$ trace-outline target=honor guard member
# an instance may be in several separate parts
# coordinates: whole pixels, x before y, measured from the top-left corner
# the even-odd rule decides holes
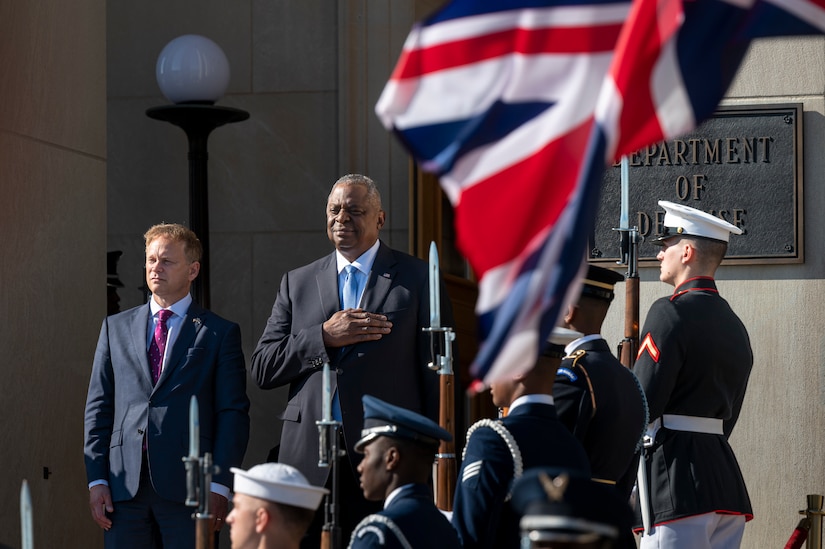
[[[460,548],[458,537],[447,519],[435,505],[432,488],[428,485],[440,440],[451,441],[451,434],[426,417],[403,408],[392,405],[370,395],[364,395],[362,399],[364,414],[362,438],[355,443],[355,450],[364,454],[357,468],[364,496],[368,501],[384,501],[384,511],[365,517],[354,530],[349,545],[352,549],[378,548],[414,548],[435,547],[449,549]]]
[[[521,549],[612,549],[618,547],[619,534],[630,529],[632,522],[632,512],[628,504],[613,487],[569,471],[549,468],[535,468],[528,471],[513,484],[512,506],[520,519]]]
[[[566,356],[558,370],[553,390],[556,409],[560,420],[580,441],[588,455],[594,480],[618,485],[619,492],[627,500],[630,496],[636,477],[637,464],[643,436],[648,423],[646,402],[644,394],[635,375],[614,356],[608,344],[600,334],[604,320],[614,296],[614,285],[625,278],[613,270],[589,265],[577,304],[569,305],[562,319],[564,327],[585,334],[565,347]]]
[[[265,463],[253,467],[247,471],[237,468],[229,468],[234,474],[234,485],[233,508],[225,521],[230,526],[231,549],[297,549],[313,518],[323,498],[329,492],[325,488],[312,486],[298,470],[288,465],[279,463]]]
[[[566,468],[579,471],[589,477],[590,471],[587,456],[580,444],[557,418],[552,392],[555,374],[564,353],[564,345],[583,334],[557,327],[551,336],[549,344],[534,366],[527,371],[492,383],[490,389],[494,404],[500,408],[509,407],[506,417],[497,420],[483,419],[471,426],[467,433],[462,463],[455,495],[452,520],[465,549],[474,548],[514,549],[519,547],[518,518],[508,503],[513,481],[529,468],[542,466]]]
[[[703,211],[661,200],[658,204],[665,209],[664,233],[657,241],[662,247],[657,256],[660,266],[660,280],[676,287],[673,295],[655,301],[647,314],[634,370],[647,395],[651,421],[646,437],[645,478],[651,493],[640,490],[641,509],[650,508],[641,519],[653,528],[642,536],[641,547],[696,548],[739,547],[746,520],[752,519],[752,508],[743,478],[728,439],[739,417],[753,361],[752,352],[746,328],[727,302],[720,296],[713,277],[726,252],[730,233],[741,234],[741,229]]]

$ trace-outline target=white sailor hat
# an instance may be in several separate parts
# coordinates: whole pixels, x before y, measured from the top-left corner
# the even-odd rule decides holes
[[[563,358],[566,354],[564,348],[570,343],[579,338],[584,336],[584,333],[557,326],[553,330],[547,340],[546,346],[543,352],[544,356],[559,358]]]
[[[310,485],[304,475],[294,467],[280,463],[266,463],[254,466],[247,471],[233,467],[229,469],[234,473],[234,492],[282,504],[313,510],[317,509],[324,495],[328,493],[327,489]]]
[[[429,418],[404,408],[388,403],[370,395],[363,395],[362,400],[364,411],[364,422],[361,437],[355,444],[354,449],[358,452],[363,452],[364,447],[380,436],[410,440],[421,445],[437,449],[440,440],[452,441],[452,435]]]
[[[728,243],[730,234],[742,234],[743,230],[736,226],[710,214],[694,208],[666,201],[659,201],[658,204],[665,209],[663,235],[650,241],[654,244],[662,245],[663,241],[674,236],[695,236]]]

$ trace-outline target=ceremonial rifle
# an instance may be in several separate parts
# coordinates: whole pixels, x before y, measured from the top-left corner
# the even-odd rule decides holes
[[[628,161],[626,156],[621,158],[621,200],[620,227],[616,230],[620,231],[622,259],[617,263],[627,265],[627,270],[625,280],[625,288],[626,292],[624,322],[624,337],[619,345],[618,358],[625,367],[632,369],[639,345],[639,285],[638,262],[638,248],[640,237],[638,227],[629,225],[629,202]]]
[[[641,237],[637,226],[630,227],[628,214],[629,206],[629,169],[627,157],[623,156],[621,160],[621,199],[620,226],[617,230],[621,232],[621,247],[622,259],[618,263],[627,265],[627,271],[625,281],[626,293],[624,322],[624,337],[619,346],[618,357],[621,363],[627,368],[632,369],[634,365],[639,345],[639,285],[638,262],[638,247]],[[649,534],[651,530],[650,492],[648,487],[645,456],[642,448],[637,471],[637,489],[640,505],[642,520],[645,534]]]
[[[213,516],[210,512],[211,481],[213,474],[217,474],[220,470],[218,466],[213,464],[211,453],[207,452],[201,458],[199,446],[199,413],[197,397],[193,394],[190,400],[190,436],[189,455],[182,458],[185,463],[187,480],[187,495],[185,505],[198,508],[192,517],[196,522],[196,549],[213,549],[215,532],[212,522]]]
[[[339,458],[345,453],[339,447],[338,430],[342,423],[333,419],[331,410],[332,400],[330,373],[330,365],[324,362],[322,376],[322,420],[316,421],[319,431],[319,467],[330,467],[332,482],[331,490],[325,497],[325,521],[322,531],[320,549],[341,549],[341,531],[338,519],[339,510],[338,493]]]
[[[453,497],[457,474],[457,466],[454,441],[455,437],[454,419],[455,415],[454,382],[452,344],[455,338],[452,327],[441,327],[440,288],[440,274],[437,248],[435,242],[431,242],[429,250],[429,280],[430,326],[421,329],[430,333],[432,358],[428,368],[438,372],[440,382],[439,425],[453,436],[451,441],[441,440],[436,458],[436,506],[443,511],[452,511]]]
[[[27,480],[23,479],[21,487],[20,498],[21,539],[21,549],[33,549],[33,531],[32,508],[32,503],[30,491]]]

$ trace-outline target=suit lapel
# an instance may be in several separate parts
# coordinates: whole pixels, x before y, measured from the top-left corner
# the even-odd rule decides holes
[[[138,360],[139,366],[150,388],[152,383],[151,369],[148,356],[148,332],[150,309],[148,302],[146,305],[137,309],[135,314],[131,320],[129,328],[133,346]]]
[[[172,348],[168,350],[169,354],[163,370],[155,388],[159,387],[177,368],[188,350],[192,346],[197,334],[203,326],[203,322],[202,318],[207,311],[193,302],[182,321],[180,328],[180,332],[175,341]]]
[[[336,311],[341,310],[338,289],[338,279],[337,264],[335,252],[333,252],[328,258],[327,262],[321,268],[316,275],[316,282],[321,306],[325,314],[325,318],[330,318]]]
[[[362,300],[361,305],[364,310],[377,312],[381,310],[381,306],[384,302],[392,286],[393,279],[396,274],[396,262],[394,254],[391,249],[381,242],[374,261],[372,269],[369,275]]]

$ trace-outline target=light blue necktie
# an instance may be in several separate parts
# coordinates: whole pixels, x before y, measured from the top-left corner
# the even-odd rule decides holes
[[[358,305],[358,269],[351,265],[345,266],[346,275],[343,286],[342,297],[342,309],[356,308]],[[340,422],[342,419],[339,397],[337,386],[332,399],[332,411],[333,419]]]
[[[343,309],[354,308],[358,307],[358,270],[352,265],[345,266],[346,276],[344,283],[342,305]]]

